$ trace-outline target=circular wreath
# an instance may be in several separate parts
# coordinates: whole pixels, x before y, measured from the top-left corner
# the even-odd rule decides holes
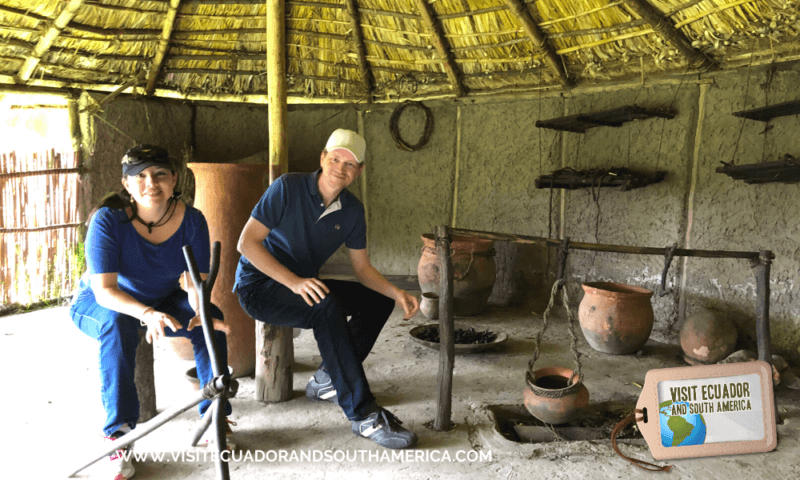
[[[431,110],[420,102],[408,100],[396,107],[390,119],[390,132],[398,147],[403,150],[410,151],[415,151],[419,149],[429,141],[433,128],[433,116]],[[416,144],[410,145],[401,138],[398,127],[398,121],[404,110],[410,106],[422,109],[425,113],[426,119],[423,133],[419,140]]]

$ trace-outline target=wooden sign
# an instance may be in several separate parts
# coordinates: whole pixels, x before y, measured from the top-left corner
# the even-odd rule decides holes
[[[659,460],[772,451],[777,447],[777,440],[771,366],[763,361],[750,362],[651,370],[647,373],[642,393],[637,404],[637,424],[645,439],[654,458]]]

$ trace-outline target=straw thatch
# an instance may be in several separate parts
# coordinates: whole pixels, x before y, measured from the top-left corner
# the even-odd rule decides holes
[[[408,98],[467,97],[513,91],[564,89],[599,82],[711,71],[746,65],[797,59],[800,25],[798,0],[285,0],[286,83],[290,102],[349,102],[394,101]],[[0,84],[113,91],[126,84],[136,84],[135,91],[161,96],[196,97],[224,100],[265,101],[267,90],[266,4],[275,0],[0,0]]]

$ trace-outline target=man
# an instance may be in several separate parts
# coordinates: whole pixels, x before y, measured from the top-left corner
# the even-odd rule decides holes
[[[310,400],[338,403],[350,421],[352,432],[388,448],[408,448],[415,444],[417,435],[400,426],[401,422],[389,412],[378,405],[370,390],[362,365],[396,304],[402,306],[406,320],[416,314],[419,308],[417,299],[391,284],[371,265],[366,248],[366,224],[362,204],[346,188],[363,172],[366,147],[365,139],[351,130],[337,129],[330,137],[321,155],[321,169],[313,173],[292,173],[281,176],[269,187],[255,207],[240,236],[237,249],[242,255],[237,270],[234,288],[245,311],[255,319],[281,326],[312,329],[323,360],[319,368],[307,385],[306,394]],[[350,260],[359,283],[318,279],[319,268],[343,243],[348,248]]]

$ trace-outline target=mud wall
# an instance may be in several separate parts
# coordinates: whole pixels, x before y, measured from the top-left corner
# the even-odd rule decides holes
[[[415,152],[399,149],[388,128],[395,105],[289,106],[288,127],[291,171],[314,171],[328,135],[338,126],[362,131],[368,143],[365,174],[349,188],[367,205],[368,246],[373,264],[386,275],[415,275],[422,245],[420,235],[443,223],[463,228],[555,238],[570,237],[572,241],[657,247],[673,246],[717,250],[773,250],[771,312],[773,350],[799,359],[800,325],[794,284],[800,270],[800,228],[792,219],[800,204],[797,184],[748,185],[714,171],[722,162],[742,164],[777,160],[785,154],[800,156],[796,139],[797,116],[777,118],[768,124],[734,117],[731,112],[794,100],[800,84],[797,64],[785,64],[773,69],[755,68],[676,81],[508,99],[426,102],[435,121],[429,143]],[[268,109],[262,106],[172,104],[139,100],[120,100],[106,107],[101,115],[117,129],[95,122],[93,157],[94,190],[104,192],[118,186],[119,158],[134,139],[162,144],[176,152],[191,146],[197,161],[231,161],[263,153],[267,146]],[[576,304],[582,296],[580,281],[612,281],[641,285],[656,291],[653,301],[657,319],[653,337],[675,343],[681,319],[696,308],[716,308],[738,325],[745,343],[754,338],[755,275],[747,261],[675,258],[667,276],[667,295],[658,296],[664,257],[658,256],[571,252],[568,264],[571,298]],[[548,295],[556,266],[553,248],[497,244],[498,281],[491,301],[501,305]],[[663,182],[627,192],[611,189],[555,190],[534,188],[535,178],[566,166],[578,170],[623,167],[645,172],[666,171]],[[537,120],[634,105],[673,109],[675,118],[638,120],[616,127],[598,127],[581,134],[534,127]],[[414,144],[423,135],[424,112],[408,107],[397,124],[404,141]],[[347,265],[347,254],[339,251],[330,263]]]

